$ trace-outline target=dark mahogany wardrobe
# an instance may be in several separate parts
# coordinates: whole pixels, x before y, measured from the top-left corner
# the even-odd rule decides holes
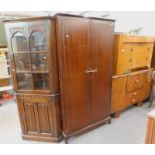
[[[113,41],[114,21],[110,20],[106,20],[93,18],[86,18],[67,16],[56,16],[56,25],[58,54],[59,74],[60,90],[61,102],[62,122],[63,134],[66,139],[73,135],[79,134],[104,123],[110,121],[110,109],[111,95],[112,59]]]
[[[85,18],[80,16],[76,16],[61,14],[59,14],[52,17],[31,18],[11,21],[6,21],[5,27],[8,40],[11,62],[11,71],[14,83],[14,88],[16,96],[22,131],[22,137],[25,139],[45,141],[52,141],[57,142],[62,139],[62,133],[67,143],[69,137],[83,133],[104,123],[110,123],[111,81],[112,83],[112,60],[114,21],[105,19],[95,18]]]

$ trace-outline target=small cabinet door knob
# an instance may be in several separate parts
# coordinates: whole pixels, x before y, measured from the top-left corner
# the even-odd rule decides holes
[[[69,38],[69,35],[67,34],[64,36],[67,38]]]

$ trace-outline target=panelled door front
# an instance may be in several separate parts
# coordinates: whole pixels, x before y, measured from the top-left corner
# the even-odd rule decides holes
[[[76,18],[70,17],[63,17],[59,16],[61,17],[57,17],[57,24],[59,37],[58,38],[58,43],[61,45],[58,52],[59,62],[60,83],[61,95],[62,116],[63,122],[63,129],[66,134],[76,131],[85,127],[88,126],[90,118],[89,117],[90,113],[89,100],[89,48],[89,20],[87,19]]]
[[[110,113],[110,104],[111,84],[112,79],[111,75],[112,65],[112,60],[113,30],[113,22],[109,21],[97,20],[91,20],[91,29],[92,35],[91,44],[92,48],[91,53],[91,67],[92,71],[91,78],[91,114],[91,118],[92,122],[94,122],[102,120],[108,117]]]

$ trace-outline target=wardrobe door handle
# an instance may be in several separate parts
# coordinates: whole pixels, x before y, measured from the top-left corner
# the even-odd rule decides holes
[[[97,71],[97,69],[95,69],[90,71],[93,73],[96,73]]]
[[[87,74],[92,72],[92,70],[90,69],[85,70],[87,71],[83,71],[86,73],[87,73]]]

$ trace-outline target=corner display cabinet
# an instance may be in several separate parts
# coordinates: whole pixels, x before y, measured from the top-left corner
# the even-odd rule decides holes
[[[112,20],[97,18],[87,18],[80,16],[58,14],[53,17],[47,17],[27,19],[17,20],[5,23],[12,63],[12,74],[14,81],[14,88],[16,95],[19,112],[24,139],[38,140],[55,141],[61,140],[61,132],[65,140],[66,144],[69,137],[78,135],[105,123],[110,123],[110,113],[112,73],[112,55],[114,35],[114,21]],[[59,94],[59,88],[60,90],[60,97]]]
[[[24,139],[40,141],[48,141],[57,142],[62,139],[61,132],[60,118],[59,91],[58,85],[57,64],[56,52],[55,43],[55,26],[54,21],[49,19],[43,18],[33,19],[11,21],[5,23],[7,37],[8,41],[11,60],[12,64],[11,65],[12,75],[14,83],[14,88],[17,102],[21,125],[22,131],[22,138]]]

